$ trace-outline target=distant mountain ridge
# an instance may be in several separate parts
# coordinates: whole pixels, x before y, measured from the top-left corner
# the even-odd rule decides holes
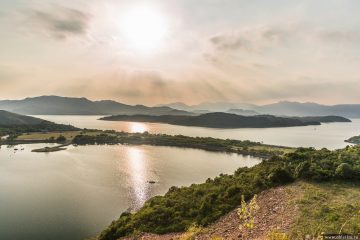
[[[323,122],[339,121],[344,122],[350,122],[350,120],[342,117],[333,116],[304,118],[298,117],[278,117],[270,115],[243,116],[234,114],[219,112],[209,113],[196,116],[176,116],[164,115],[160,116],[138,115],[118,115],[100,118],[100,120],[115,121],[126,121],[147,122],[166,123],[174,125],[219,128],[257,128],[280,127],[305,126],[312,125],[319,125]]]
[[[142,105],[136,105],[134,106],[125,104],[110,100],[92,101],[86,98],[75,98],[55,96],[39,96],[41,97],[27,98],[20,100],[4,100],[0,101],[0,109],[16,113],[30,115],[102,115],[125,114],[132,115],[132,114],[169,115],[194,115],[192,113],[167,107],[149,107]]]
[[[215,103],[204,103],[190,106],[182,103],[177,103],[165,104],[161,106],[170,106],[176,109],[180,109],[188,111],[196,111],[200,110],[207,111],[217,111],[235,113],[232,109],[240,109],[244,111],[253,111],[259,114],[267,114],[279,116],[341,116],[349,118],[360,118],[360,104],[347,104],[329,105],[325,105],[314,103],[308,102],[304,103],[296,102],[285,101],[281,101],[276,103],[264,105],[257,105],[242,103],[229,103],[221,102]]]
[[[248,116],[252,116],[259,115],[261,114],[253,110],[236,109],[229,109],[229,110],[225,112],[230,113],[231,113],[239,115]]]
[[[315,103],[309,103],[311,102],[304,103],[284,101],[276,103],[260,106],[255,107],[255,110],[267,114],[281,115],[294,116],[318,116],[333,115],[346,117],[351,118],[360,118],[360,104],[350,104],[328,105],[323,105]]]
[[[315,103],[304,103],[284,101],[260,106],[258,105],[244,103],[208,102],[190,106],[180,102],[160,105],[152,107],[141,105],[130,105],[110,100],[92,101],[86,98],[76,98],[56,96],[41,96],[39,97],[27,98],[20,100],[0,100],[0,109],[20,114],[31,115],[136,115],[140,114],[157,116],[162,115],[196,115],[214,112],[224,112],[247,116],[258,115],[293,116],[341,116],[349,118],[360,118],[360,104],[323,105]]]

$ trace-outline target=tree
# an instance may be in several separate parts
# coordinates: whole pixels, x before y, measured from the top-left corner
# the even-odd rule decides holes
[[[58,142],[65,142],[66,141],[66,137],[62,135],[61,135],[55,140]]]

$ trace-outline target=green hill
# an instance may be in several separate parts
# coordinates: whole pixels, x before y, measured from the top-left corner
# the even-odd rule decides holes
[[[235,114],[218,112],[214,113],[208,113],[197,116],[178,116],[164,115],[158,116],[144,115],[119,115],[100,118],[101,120],[114,121],[126,121],[149,122],[154,122],[171,124],[175,125],[190,126],[217,128],[257,128],[280,127],[305,126],[312,125],[319,125],[323,122],[335,122],[339,121],[344,122],[351,122],[350,120],[342,117],[333,116],[317,117],[280,117],[269,115],[243,116]]]
[[[41,119],[28,116],[17,114],[2,110],[0,110],[0,125],[34,125],[42,123],[44,120]]]
[[[71,131],[78,130],[78,128],[68,125],[58,124],[38,118],[17,114],[9,112],[2,110],[0,110],[0,136],[7,135],[13,135],[13,136],[24,133],[35,132],[40,132],[63,131]]]

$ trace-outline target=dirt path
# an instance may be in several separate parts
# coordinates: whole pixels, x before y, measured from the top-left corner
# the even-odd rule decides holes
[[[242,239],[261,240],[266,239],[270,231],[275,230],[285,233],[289,232],[294,220],[298,213],[298,208],[295,197],[297,194],[292,190],[291,186],[286,186],[284,187],[279,187],[265,191],[258,195],[257,202],[260,208],[259,209],[255,216],[254,228],[251,230],[239,230],[240,221],[236,211],[235,210],[226,215],[213,224],[197,233],[193,234],[192,238],[185,238],[183,234],[180,233],[163,235],[145,234],[135,239],[148,240],[161,240],[194,239],[198,240],[221,239],[227,240]],[[126,238],[128,240],[135,238]]]

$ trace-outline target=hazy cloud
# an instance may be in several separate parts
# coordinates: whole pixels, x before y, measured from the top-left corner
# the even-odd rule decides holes
[[[11,67],[7,66],[1,66],[0,64],[0,83],[1,87],[4,87],[6,85],[10,85],[14,83],[17,79],[18,75]]]
[[[325,31],[319,31],[318,33],[318,37],[322,40],[334,42],[344,42],[355,43],[359,43],[360,39],[360,32],[350,31],[345,31],[327,30]]]
[[[224,35],[218,35],[213,37],[212,38],[211,36],[210,41],[215,48],[219,50],[234,50],[246,47],[247,43],[247,41],[240,36],[232,35],[228,36]]]
[[[57,7],[53,9],[45,11],[46,10],[33,10],[31,15],[31,19],[41,28],[41,30],[45,31],[51,36],[57,39],[65,39],[72,36],[78,36],[86,34],[88,27],[89,15],[79,10],[69,8],[61,7]]]
[[[266,26],[260,26],[249,29],[244,29],[235,31],[231,31],[227,33],[218,34],[209,38],[210,43],[216,50],[223,51],[230,51],[242,49],[247,50],[257,50],[270,44],[277,43],[281,41],[286,39],[286,37],[293,33],[295,29],[284,29],[276,27]]]

